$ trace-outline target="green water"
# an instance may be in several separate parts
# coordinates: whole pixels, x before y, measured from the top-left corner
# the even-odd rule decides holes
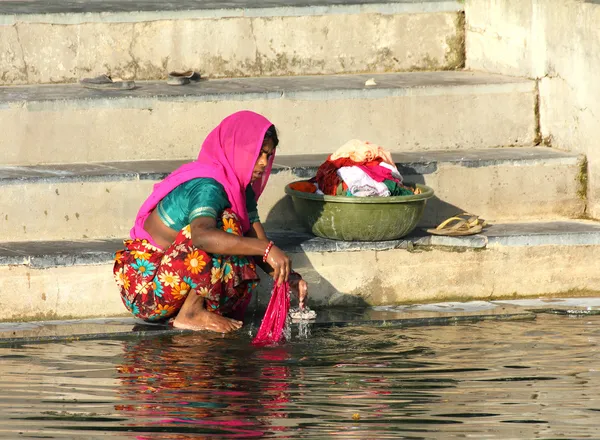
[[[30,438],[191,439],[215,438],[414,439],[510,439],[597,438],[600,421],[600,316],[569,317],[541,314],[533,321],[484,322],[458,325],[405,328],[372,326],[312,329],[311,334],[275,348],[254,348],[247,332],[229,336],[194,334],[123,340],[101,340],[37,344],[13,348],[0,347],[0,437],[13,439]]]

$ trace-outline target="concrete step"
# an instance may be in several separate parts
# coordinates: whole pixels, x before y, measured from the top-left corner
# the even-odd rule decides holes
[[[583,315],[600,309],[600,298],[577,298],[500,301],[447,302],[431,304],[415,304],[391,307],[345,308],[332,308],[320,310],[315,319],[307,323],[291,322],[291,336],[286,340],[293,341],[302,337],[302,331],[307,328],[312,331],[316,329],[363,326],[378,327],[388,327],[392,325],[405,329],[411,327],[469,324],[485,321],[532,321],[540,314],[546,313],[572,315]],[[51,343],[90,340],[112,340],[157,337],[194,333],[192,330],[178,329],[164,323],[146,323],[133,317],[100,318],[0,323],[0,347],[40,343]],[[251,335],[259,328],[264,314],[259,311],[249,309],[244,319],[245,329],[241,332],[248,331]]]
[[[435,190],[436,196],[428,202],[421,226],[436,225],[449,216],[466,211],[478,214],[488,220],[542,219],[560,217],[575,218],[583,216],[585,205],[581,176],[585,173],[583,156],[542,147],[522,148],[511,147],[466,151],[440,151],[395,153],[394,158],[406,181],[426,184]],[[114,237],[119,238],[127,236],[139,207],[151,191],[153,185],[182,163],[182,161],[137,161],[84,164],[33,166],[24,167],[10,166],[0,167],[0,226],[2,241],[51,240]],[[277,156],[272,175],[259,205],[259,213],[263,222],[270,228],[302,229],[289,199],[284,193],[284,185],[295,180],[313,177],[327,155],[298,155],[294,156]]]
[[[196,0],[158,2],[149,0],[127,1],[122,0],[81,2],[52,0],[4,1],[0,2],[0,77],[0,85],[74,82],[83,77],[107,73],[119,78],[142,80],[163,79],[169,71],[195,69],[210,77],[238,77],[457,69],[464,65],[464,2],[457,0],[394,0],[382,2],[377,0],[255,0],[251,2],[237,0],[225,2]]]
[[[241,109],[254,110],[270,118],[281,131],[280,154],[330,153],[352,138],[369,140],[396,152],[441,149],[467,149],[506,145],[530,145],[536,136],[535,102],[536,90],[534,81],[485,73],[465,72],[413,72],[375,75],[348,75],[210,80],[181,87],[168,86],[163,82],[142,82],[137,89],[129,91],[102,91],[85,89],[78,85],[61,85],[0,87],[0,146],[3,164],[73,163],[159,159],[188,159],[195,156],[206,135],[226,116]],[[365,86],[365,81],[374,77],[377,86]]]
[[[407,239],[385,242],[366,243],[329,241],[304,234],[287,232],[271,233],[271,238],[292,257],[294,266],[310,284],[310,306],[315,308],[357,305],[387,305],[441,301],[495,300],[509,297],[513,299],[535,296],[551,296],[598,295],[600,283],[600,224],[589,220],[493,224],[481,234],[467,237],[444,237],[427,235],[418,230]],[[122,246],[120,240],[86,240],[78,241],[0,243],[0,302],[3,306],[2,321],[21,321],[120,316],[126,315],[111,274],[113,253]],[[261,288],[256,304],[259,308],[267,302],[270,286],[267,280]]]

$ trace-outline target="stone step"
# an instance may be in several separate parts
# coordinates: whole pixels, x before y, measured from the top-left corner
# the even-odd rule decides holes
[[[331,241],[289,231],[270,234],[271,238],[291,256],[294,266],[310,284],[310,306],[314,308],[357,305],[388,305],[442,301],[494,300],[508,297],[512,299],[535,296],[599,295],[600,281],[600,224],[592,221],[560,221],[492,224],[482,234],[466,237],[445,237],[428,235],[419,230],[403,240],[369,243]],[[122,246],[119,240],[0,243],[0,302],[3,306],[2,321],[21,321],[120,316],[127,315],[112,277],[113,253]],[[262,307],[268,300],[269,283],[267,279],[259,292],[256,307]]]
[[[250,2],[237,0],[225,2],[197,0],[162,2],[147,0],[127,1],[119,0],[90,2],[31,0],[26,2],[2,0],[0,6],[0,85],[75,82],[83,77],[107,73],[119,78],[141,80],[164,79],[169,71],[194,69],[209,77],[242,77],[456,69],[464,65],[464,2],[457,0],[393,0],[384,2],[376,0],[257,0]]]
[[[85,89],[78,85],[55,85],[0,87],[0,147],[3,164],[75,163],[159,159],[188,159],[195,156],[206,135],[227,115],[242,109],[254,110],[270,118],[281,131],[280,154],[330,153],[352,138],[369,140],[395,152],[440,149],[467,149],[506,145],[530,145],[536,136],[536,85],[531,80],[477,72],[413,72],[375,75],[347,75],[209,80],[181,87],[168,86],[163,82],[140,82],[137,89],[129,91],[102,91]],[[378,85],[365,87],[365,82],[372,77]]]
[[[426,184],[435,190],[436,196],[428,202],[421,226],[432,226],[457,213],[472,212],[488,220],[506,220],[554,218],[558,217],[577,218],[584,214],[585,198],[583,193],[584,157],[543,147],[520,148],[508,147],[482,150],[411,152],[393,154],[406,181]],[[91,238],[126,237],[139,207],[151,191],[153,185],[182,163],[182,161],[136,161],[84,164],[31,166],[24,167],[10,166],[0,167],[0,229],[4,241],[53,240]],[[285,185],[295,180],[313,177],[327,155],[298,155],[294,156],[277,156],[270,180],[259,204],[259,214],[266,226],[271,228],[302,229],[289,199],[284,193]]]

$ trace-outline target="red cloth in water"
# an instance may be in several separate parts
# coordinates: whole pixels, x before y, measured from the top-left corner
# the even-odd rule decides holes
[[[356,162],[348,158],[341,158],[332,161],[329,156],[327,160],[318,168],[316,175],[316,181],[321,191],[327,195],[336,195],[337,189],[341,181],[340,177],[337,174],[337,170],[342,167],[355,166],[359,166],[363,165],[368,166],[372,166],[379,165],[382,161],[381,157],[371,161]]]
[[[288,281],[278,285],[274,283],[272,294],[264,316],[259,329],[251,344],[261,346],[275,344],[281,341],[284,338],[283,331],[285,327],[290,305],[290,298],[289,293],[290,289]]]
[[[401,183],[397,178],[393,177],[391,170],[382,166],[376,166],[362,165],[358,167],[374,180],[377,182],[382,182],[386,180],[391,180],[397,183]]]

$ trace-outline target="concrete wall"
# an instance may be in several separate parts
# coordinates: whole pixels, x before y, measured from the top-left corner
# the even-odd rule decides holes
[[[535,136],[535,83],[527,80],[511,80],[493,75],[468,74],[460,72],[422,72],[375,76],[381,87],[368,88],[363,85],[370,75],[281,79],[280,78],[206,81],[188,88],[176,88],[160,83],[141,83],[139,89],[123,96],[90,92],[78,86],[40,86],[25,88],[13,87],[7,100],[0,92],[0,160],[2,164],[24,164],[89,162],[162,159],[188,159],[196,155],[199,143],[224,117],[243,108],[263,114],[278,126],[282,123],[280,152],[284,154],[329,153],[352,137],[367,139],[394,151],[485,148],[504,145],[528,146]]]
[[[430,302],[456,300],[492,299],[546,295],[568,296],[577,293],[597,295],[600,284],[600,260],[596,246],[583,245],[569,246],[548,245],[544,246],[502,246],[484,249],[418,248],[411,252],[403,249],[326,252],[290,253],[296,268],[310,284],[310,306],[316,308],[357,305],[391,305],[412,302]],[[121,316],[127,316],[112,275],[112,262],[96,264],[37,268],[24,265],[0,267],[0,291],[2,295],[3,321],[16,321]],[[264,307],[268,301],[271,286],[268,281],[261,284],[260,292],[253,306]]]
[[[585,154],[588,160],[588,206],[587,215],[596,218],[600,218],[600,151],[598,147],[600,136],[600,84],[597,79],[597,73],[600,69],[600,4],[577,0],[466,0],[466,48],[467,68],[511,75],[532,77],[539,80],[540,110],[540,136],[557,148]]]
[[[343,13],[318,14],[310,7],[301,9],[301,16],[230,17],[216,12],[214,17],[191,16],[175,19],[166,14],[150,16],[140,13],[136,21],[106,22],[79,14],[50,14],[36,22],[26,16],[20,16],[13,20],[8,16],[0,15],[0,85],[73,82],[83,77],[106,73],[115,77],[140,80],[165,78],[168,71],[194,69],[211,78],[222,77],[321,74],[415,70],[453,69],[462,66],[462,15],[459,11],[387,14],[381,13]]]

